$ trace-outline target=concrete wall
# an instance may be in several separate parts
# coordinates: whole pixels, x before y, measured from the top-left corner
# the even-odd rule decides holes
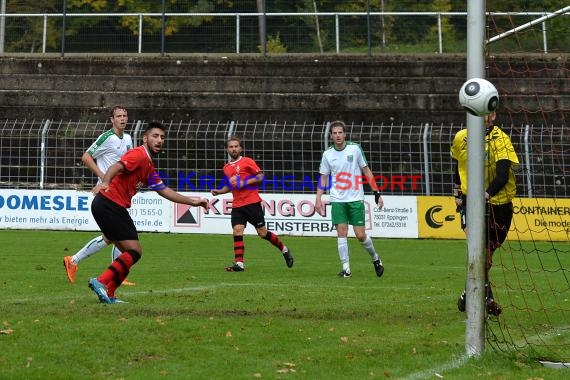
[[[39,119],[104,120],[111,106],[121,103],[128,107],[131,120],[138,119],[224,121],[264,121],[322,123],[335,118],[357,123],[412,124],[426,123],[445,124],[460,124],[465,122],[465,114],[457,101],[457,92],[465,78],[466,60],[464,55],[339,56],[287,55],[266,57],[242,55],[176,56],[163,57],[134,55],[130,56],[101,56],[69,55],[64,57],[44,55],[0,56],[0,119]],[[521,57],[494,57],[489,60],[489,79],[495,83],[502,94],[501,106],[512,110],[512,122],[529,122],[528,117],[522,110],[551,109],[570,109],[570,83],[567,63],[569,58],[564,55],[538,55]],[[565,123],[563,111],[537,116],[539,122]]]

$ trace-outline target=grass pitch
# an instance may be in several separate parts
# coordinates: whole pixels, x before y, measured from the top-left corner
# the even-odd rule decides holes
[[[465,316],[456,310],[456,299],[464,284],[465,268],[465,245],[464,241],[375,239],[374,243],[382,257],[386,270],[382,278],[376,277],[369,257],[354,238],[350,238],[352,279],[337,278],[340,267],[334,238],[282,237],[296,258],[294,268],[287,268],[281,254],[267,242],[255,236],[246,236],[246,272],[228,273],[223,268],[233,260],[231,235],[141,234],[144,254],[128,276],[137,286],[120,288],[117,294],[129,304],[101,305],[87,286],[88,279],[101,273],[110,263],[110,247],[80,264],[75,284],[68,283],[62,264],[63,256],[72,254],[97,233],[90,232],[30,231],[1,230],[0,281],[0,379],[404,379],[444,378],[455,379],[562,379],[568,377],[568,370],[549,369],[513,356],[494,353],[490,348],[479,358],[465,359]]]

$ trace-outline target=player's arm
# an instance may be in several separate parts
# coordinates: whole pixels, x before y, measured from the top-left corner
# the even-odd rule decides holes
[[[317,185],[317,190],[316,194],[315,207],[316,210],[321,216],[325,216],[325,212],[324,205],[322,201],[322,195],[324,194],[325,190],[329,188],[329,175],[327,174],[321,174],[319,181]]]
[[[373,192],[377,206],[380,208],[382,208],[384,204],[383,199],[377,186],[376,181],[372,172],[368,165],[362,168],[363,175],[368,179],[368,182],[373,190]]]
[[[82,157],[82,161],[87,168],[100,179],[103,179],[105,173],[103,173],[97,165],[96,162],[88,151],[87,151],[83,153]]]
[[[224,183],[224,186],[218,189],[216,188],[211,189],[211,194],[214,196],[225,194],[231,192],[235,187],[235,179],[233,183],[230,179],[228,179],[226,175],[224,175],[224,179],[222,183]]]
[[[229,179],[229,183],[230,189],[243,189],[243,188],[251,190],[256,189],[258,184],[263,181],[263,172],[258,172],[254,174],[243,177],[233,176]]]
[[[496,162],[496,176],[489,186],[486,191],[486,199],[489,199],[495,195],[505,186],[508,181],[511,164],[510,160],[506,159],[502,159]]]
[[[254,188],[263,181],[263,174],[262,172],[258,172],[257,174],[245,177],[242,181],[241,187],[250,188]]]
[[[228,186],[226,185],[219,189],[217,189],[215,188],[211,190],[211,194],[214,196],[218,195],[225,194],[231,191],[231,188]]]
[[[452,158],[454,170],[454,176],[453,195],[455,200],[456,206],[456,212],[460,212],[463,205],[463,194],[461,188],[461,181],[459,173],[459,165],[457,160],[453,159]]]
[[[104,175],[101,183],[96,185],[92,190],[92,194],[97,194],[100,190],[108,191],[111,180],[118,174],[124,171],[125,169],[124,165],[119,161],[111,166]]]
[[[208,203],[208,199],[204,198],[191,197],[183,195],[175,191],[168,187],[164,187],[156,191],[159,195],[175,203],[185,204],[197,207],[201,206],[207,209]]]

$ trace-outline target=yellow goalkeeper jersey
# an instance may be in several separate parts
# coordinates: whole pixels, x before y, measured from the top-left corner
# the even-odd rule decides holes
[[[516,183],[514,174],[512,170],[512,166],[518,164],[519,160],[509,137],[498,126],[494,126],[490,132],[485,135],[485,188],[486,190],[496,177],[496,165],[497,161],[505,159],[511,161],[511,168],[507,183],[497,194],[490,198],[489,203],[497,205],[508,203],[516,196]],[[452,143],[451,150],[451,157],[458,161],[458,169],[461,182],[461,189],[464,194],[467,194],[467,164],[468,160],[467,147],[467,129],[463,129],[456,134]]]

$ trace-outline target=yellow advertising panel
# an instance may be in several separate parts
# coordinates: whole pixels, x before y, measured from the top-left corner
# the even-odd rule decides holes
[[[461,229],[459,213],[456,210],[455,200],[453,196],[418,196],[418,232],[419,238],[465,239],[465,235]]]
[[[507,240],[554,241],[570,241],[570,199],[524,198],[514,198],[513,203],[513,219]],[[418,234],[420,238],[462,239],[466,238],[460,227],[459,215],[456,211],[455,202],[453,196],[418,196]]]
[[[570,241],[570,199],[524,198],[515,198],[513,201],[513,209],[514,215],[508,239],[540,241]],[[516,233],[517,237],[512,236]]]

